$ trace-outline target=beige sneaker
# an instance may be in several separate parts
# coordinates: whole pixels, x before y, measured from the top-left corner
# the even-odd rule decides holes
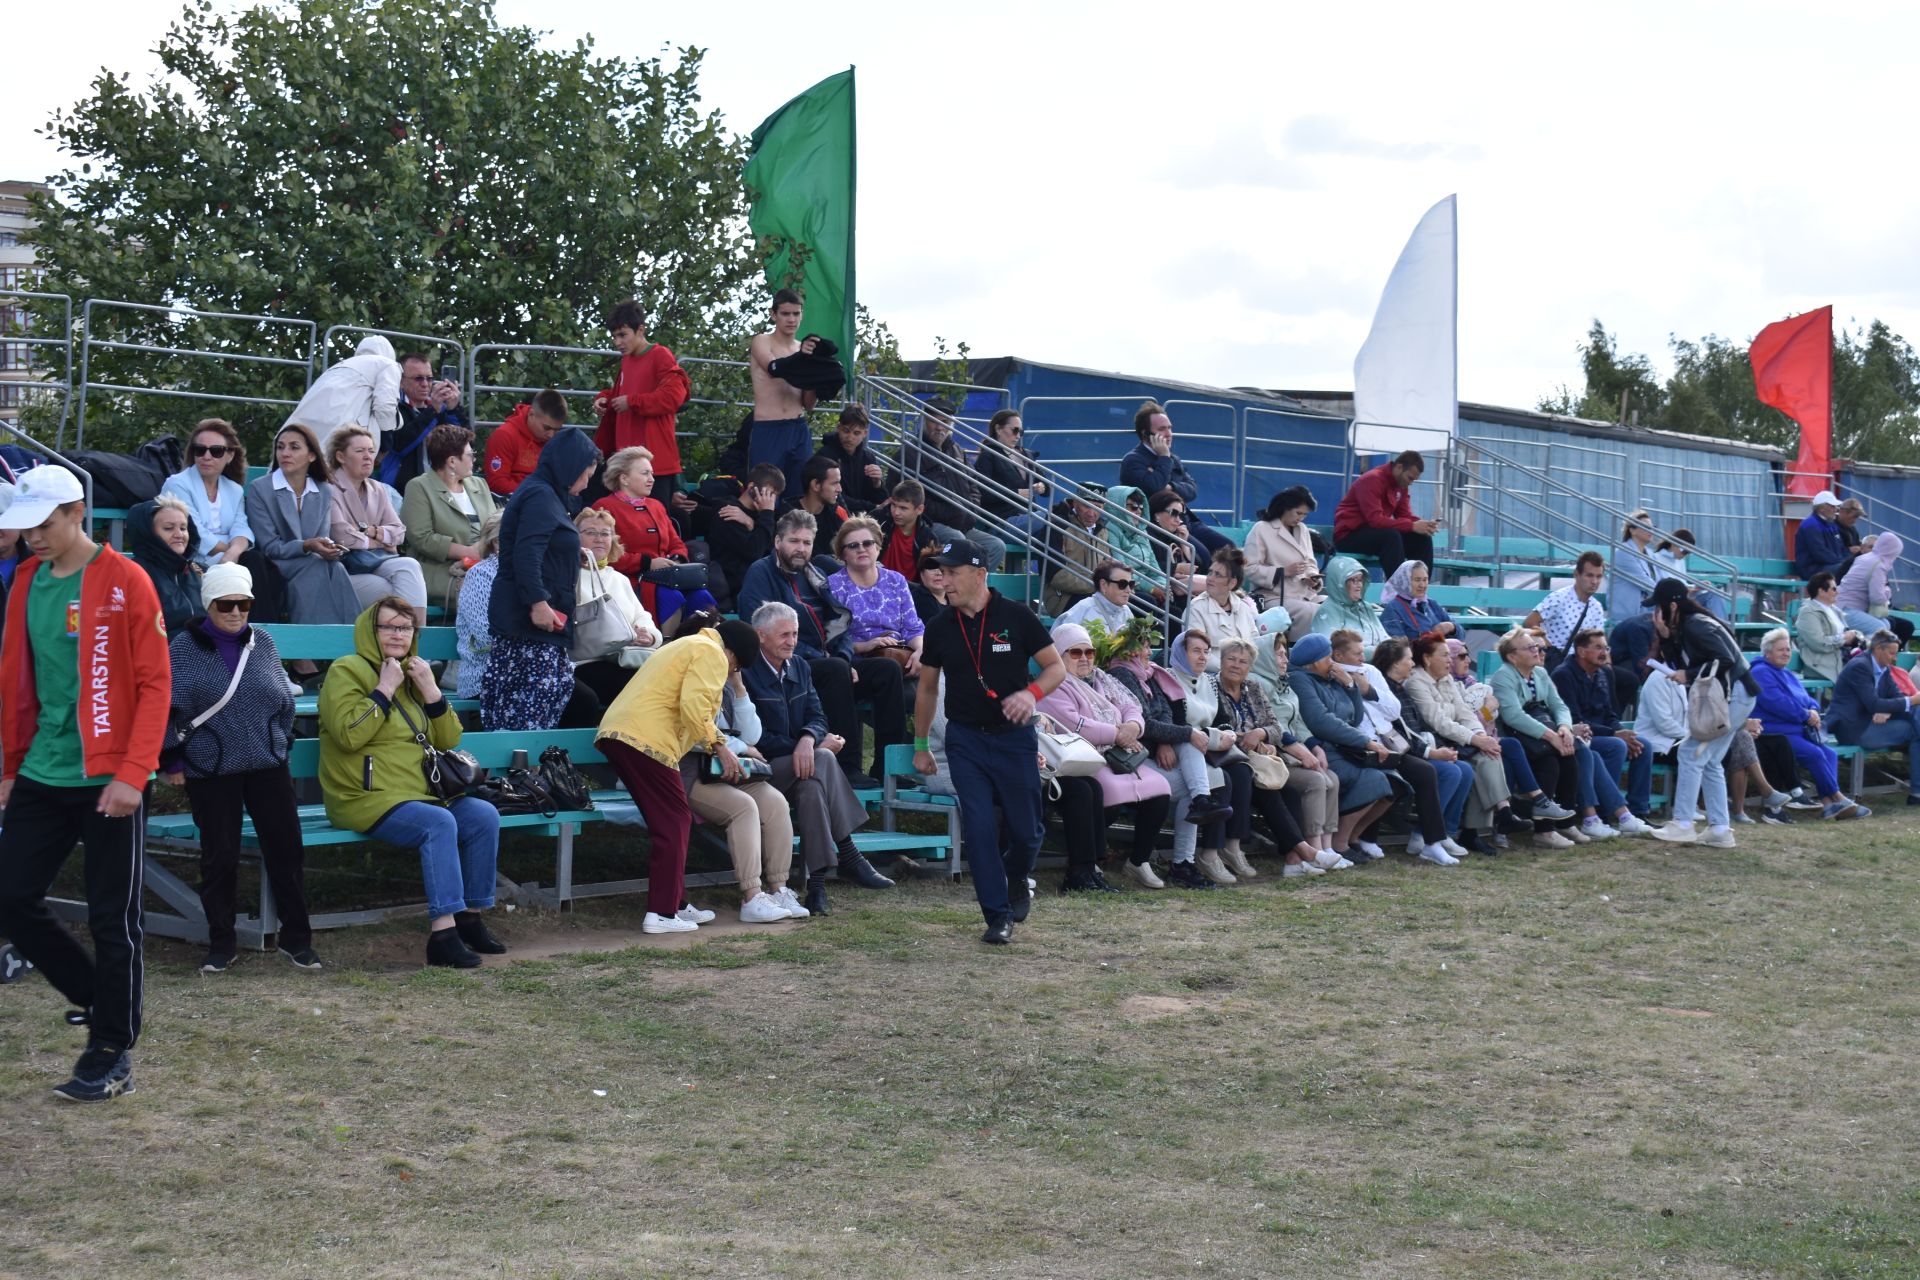
[[[1165,883],[1155,872],[1151,862],[1136,864],[1129,861],[1126,865],[1126,872],[1137,884],[1146,889],[1157,890],[1165,888]]]
[[[1533,846],[1537,848],[1564,849],[1573,847],[1573,842],[1556,830],[1536,831],[1532,837]]]
[[[1203,873],[1216,884],[1231,885],[1237,882],[1235,875],[1222,864],[1220,853],[1209,850],[1200,853],[1196,859],[1196,864]]]
[[[1239,879],[1253,879],[1259,874],[1240,849],[1227,848],[1219,854],[1226,866]]]

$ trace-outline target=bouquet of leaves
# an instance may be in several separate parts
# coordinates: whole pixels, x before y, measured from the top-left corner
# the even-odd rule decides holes
[[[1089,618],[1086,625],[1095,652],[1096,664],[1105,669],[1115,658],[1125,658],[1137,650],[1152,651],[1162,644],[1162,635],[1151,619],[1136,614],[1117,633],[1109,631],[1100,618]]]

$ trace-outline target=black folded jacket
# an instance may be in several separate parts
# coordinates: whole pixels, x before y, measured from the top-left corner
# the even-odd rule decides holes
[[[845,371],[837,359],[837,345],[829,340],[816,337],[815,350],[810,354],[797,353],[774,360],[767,366],[770,373],[803,391],[813,391],[820,399],[833,399],[841,393],[846,381]]]

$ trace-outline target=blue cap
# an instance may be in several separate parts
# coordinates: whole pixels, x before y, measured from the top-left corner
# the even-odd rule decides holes
[[[1330,638],[1326,635],[1317,633],[1310,633],[1295,643],[1289,653],[1291,665],[1306,667],[1330,657],[1332,650]]]

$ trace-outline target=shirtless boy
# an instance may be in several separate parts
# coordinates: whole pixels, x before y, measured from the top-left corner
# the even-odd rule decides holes
[[[811,354],[817,339],[810,337],[802,343],[797,336],[803,313],[802,299],[792,289],[781,289],[774,294],[771,309],[773,331],[753,337],[749,348],[753,394],[753,423],[749,440],[749,466],[766,462],[780,467],[786,476],[785,498],[796,499],[803,491],[801,471],[814,450],[806,415],[816,402],[815,392],[801,390],[770,373],[769,366],[775,360],[798,353]]]

